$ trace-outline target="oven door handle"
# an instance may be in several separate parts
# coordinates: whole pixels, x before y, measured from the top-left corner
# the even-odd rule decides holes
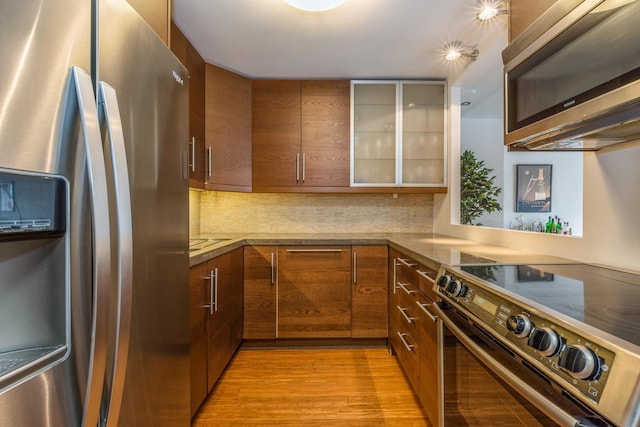
[[[562,426],[573,427],[584,425],[579,419],[565,412],[565,411],[536,391],[532,389],[523,381],[516,376],[505,367],[494,359],[477,344],[466,335],[453,321],[448,318],[446,314],[438,304],[432,304],[442,322],[443,326],[446,326],[456,338],[484,364],[499,377],[508,384],[520,394],[557,423]]]

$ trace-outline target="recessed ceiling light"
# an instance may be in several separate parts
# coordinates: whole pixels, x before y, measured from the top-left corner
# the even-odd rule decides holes
[[[294,7],[301,10],[313,12],[320,12],[329,10],[339,6],[347,0],[284,0],[285,2]]]

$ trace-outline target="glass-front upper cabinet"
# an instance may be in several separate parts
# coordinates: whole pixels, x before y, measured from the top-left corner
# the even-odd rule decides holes
[[[351,106],[351,186],[421,186],[446,187],[446,83],[442,81],[352,81]]]

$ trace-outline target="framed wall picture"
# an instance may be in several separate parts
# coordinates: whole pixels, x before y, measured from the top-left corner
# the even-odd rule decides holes
[[[516,212],[551,212],[552,169],[552,165],[516,165]]]

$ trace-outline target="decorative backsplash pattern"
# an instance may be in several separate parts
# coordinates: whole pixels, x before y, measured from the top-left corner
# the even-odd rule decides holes
[[[399,194],[396,199],[389,194],[278,194],[215,192],[204,192],[191,190],[190,195],[190,231],[192,235],[203,233],[384,233],[431,233],[433,229],[433,194]]]

